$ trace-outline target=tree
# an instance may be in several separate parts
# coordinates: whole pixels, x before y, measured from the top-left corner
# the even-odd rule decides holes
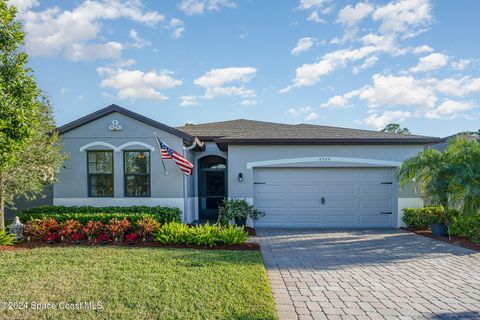
[[[41,92],[34,79],[32,70],[27,65],[27,54],[19,49],[23,43],[24,35],[20,22],[15,20],[16,10],[13,6],[7,6],[6,0],[0,0],[0,176],[11,167],[15,166],[22,149],[28,141],[37,130],[39,123],[40,106],[42,102]],[[4,216],[3,211],[5,200],[0,192],[0,229],[4,229]],[[0,186],[5,189],[4,182],[0,180]]]
[[[385,128],[380,131],[382,132],[395,133],[400,134],[404,134],[409,135],[412,133],[406,128],[400,128],[402,127],[398,124],[394,123],[389,123]]]
[[[451,206],[462,207],[465,214],[477,212],[480,207],[480,145],[475,139],[468,139],[464,136],[459,136],[452,140],[447,149],[443,152],[434,149],[430,149],[420,152],[415,156],[405,161],[399,169],[398,176],[402,187],[408,183],[413,183],[415,188],[420,189],[422,196],[429,198],[436,204],[440,204],[446,209]]]
[[[42,195],[45,186],[52,183],[55,179],[66,157],[62,152],[62,146],[55,128],[55,124],[50,104],[45,98],[40,105],[40,111],[37,115],[37,120],[39,124],[38,128],[26,142],[23,148],[15,154],[16,160],[15,164],[0,172],[0,199],[3,199],[3,203],[0,203],[0,210],[3,212],[4,205],[13,206],[15,198],[22,197],[27,200],[31,200]]]

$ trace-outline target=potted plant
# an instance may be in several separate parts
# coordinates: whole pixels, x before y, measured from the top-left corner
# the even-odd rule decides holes
[[[444,237],[448,236],[448,228],[452,217],[456,216],[460,213],[456,210],[452,209],[445,209],[441,207],[431,207],[428,214],[428,218],[429,226],[433,234],[431,235]]]
[[[257,210],[254,206],[250,204],[244,199],[231,199],[227,200],[224,200],[222,204],[219,208],[219,214],[218,223],[222,225],[228,225],[232,218],[237,226],[245,226],[247,218],[249,218],[255,221],[262,217],[264,213]]]

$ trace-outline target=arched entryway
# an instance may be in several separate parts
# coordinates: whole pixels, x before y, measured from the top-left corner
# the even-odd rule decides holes
[[[218,217],[218,207],[222,200],[227,197],[227,160],[219,156],[207,156],[198,160],[198,166],[199,170],[198,179],[199,203],[199,219],[202,220],[216,221]]]

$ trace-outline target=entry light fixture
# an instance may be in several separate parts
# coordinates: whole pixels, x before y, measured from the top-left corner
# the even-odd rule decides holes
[[[243,173],[239,173],[238,176],[238,182],[242,182],[243,180]]]

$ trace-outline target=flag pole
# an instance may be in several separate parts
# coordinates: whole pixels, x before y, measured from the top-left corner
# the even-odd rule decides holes
[[[155,130],[154,132],[154,136],[158,149],[159,154],[164,171],[164,174],[167,175],[168,175],[168,173],[166,169],[166,167],[163,160],[161,147],[159,141],[158,137],[157,136]]]

